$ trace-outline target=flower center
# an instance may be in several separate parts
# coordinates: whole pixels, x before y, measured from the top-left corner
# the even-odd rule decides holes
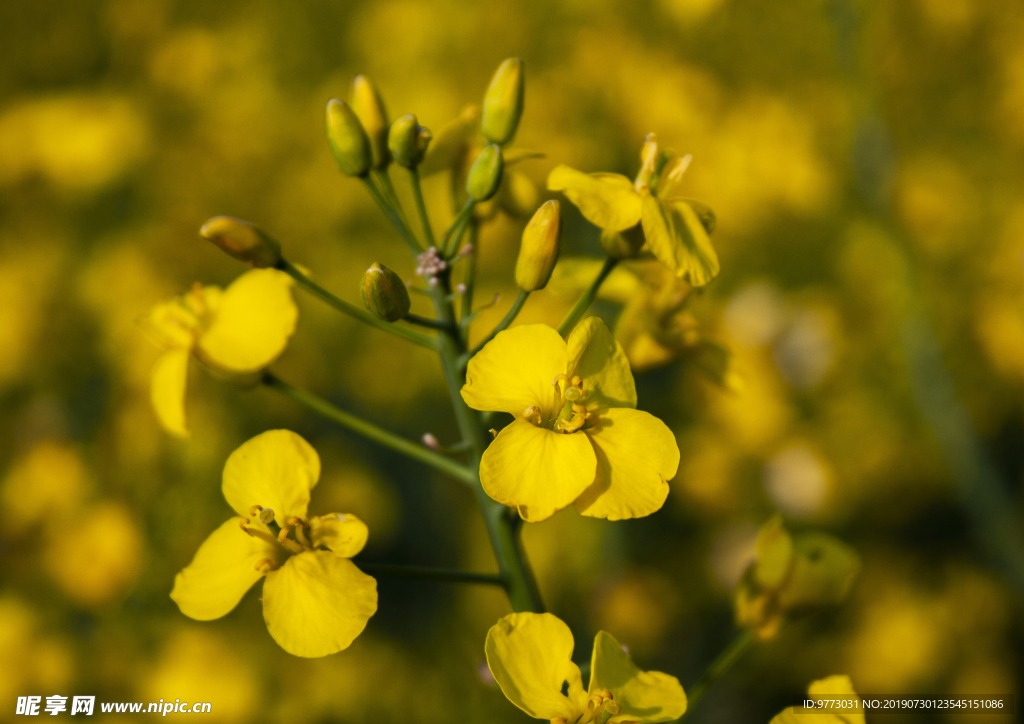
[[[273,509],[254,504],[248,512],[261,523],[263,527],[254,526],[251,518],[242,518],[240,525],[241,529],[248,534],[284,549],[285,558],[295,554],[314,550],[306,534],[311,528],[307,521],[296,516],[289,516],[283,525],[278,523]],[[280,567],[280,562],[265,558],[256,563],[255,568],[265,574]]]
[[[560,410],[553,420],[547,421],[550,428],[556,432],[567,434],[578,431],[593,423],[595,419],[593,414],[588,412],[583,403],[584,394],[581,376],[576,375],[571,378],[565,374],[558,374],[551,383],[556,388],[556,409]],[[534,405],[525,409],[523,415],[524,419],[538,426],[546,426],[540,408]]]

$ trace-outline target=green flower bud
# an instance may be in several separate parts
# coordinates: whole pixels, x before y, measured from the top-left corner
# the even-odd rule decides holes
[[[361,124],[369,140],[372,158],[371,164],[373,168],[385,168],[390,162],[391,158],[388,147],[389,124],[386,110],[382,98],[373,83],[364,75],[357,75],[352,82],[351,107]]]
[[[388,137],[388,146],[394,160],[403,167],[411,169],[416,167],[422,162],[428,147],[433,137],[429,129],[420,126],[414,114],[406,114],[397,119],[392,125]]]
[[[350,176],[365,176],[370,168],[372,154],[369,139],[359,119],[348,104],[337,99],[330,99],[326,108],[326,131],[331,150],[342,172]]]
[[[547,284],[558,258],[560,248],[561,230],[560,205],[557,200],[549,200],[540,207],[533,216],[523,232],[520,250],[515,271],[516,282],[523,291],[531,292],[544,288]]]
[[[480,153],[474,162],[469,172],[467,180],[467,191],[470,197],[479,202],[487,201],[496,193],[501,182],[504,165],[501,149],[496,145],[492,144],[485,147]]]
[[[257,268],[274,267],[281,259],[281,251],[279,243],[253,224],[242,220],[226,216],[217,216],[204,223],[199,232],[200,236],[212,242],[228,254]]]
[[[646,241],[641,224],[637,224],[620,232],[607,229],[603,229],[600,235],[600,244],[602,249],[609,257],[622,260],[634,258],[639,255],[640,250]]]
[[[407,289],[401,278],[391,270],[378,263],[373,263],[364,274],[361,287],[361,293],[364,304],[368,310],[378,317],[389,322],[394,322],[406,316],[411,308],[411,300]]]
[[[500,65],[492,79],[484,98],[483,107],[482,130],[484,136],[491,143],[502,145],[510,141],[516,130],[523,110],[524,100],[524,79],[522,61],[517,58],[509,58]]]

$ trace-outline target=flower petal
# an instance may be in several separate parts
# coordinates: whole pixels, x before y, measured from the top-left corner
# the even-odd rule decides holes
[[[689,203],[679,200],[664,202],[647,192],[642,194],[642,223],[648,246],[652,253],[679,277],[684,277],[694,286],[704,286],[718,274],[720,268],[718,258],[707,233],[698,216]]]
[[[252,585],[264,575],[256,569],[256,564],[266,558],[278,564],[286,556],[282,547],[246,533],[240,528],[241,518],[233,517],[218,528],[201,545],[190,564],[177,574],[171,596],[185,615],[197,620],[213,620],[230,612]]]
[[[575,722],[586,710],[587,696],[583,689],[579,668],[571,660],[574,644],[571,632],[566,624],[552,614],[514,613],[501,618],[488,632],[485,645],[487,663],[494,678],[508,699],[530,716],[540,719],[554,719],[560,717],[569,722]],[[562,694],[563,685],[568,681],[568,696]]]
[[[310,521],[311,529],[311,542],[313,547],[323,545],[337,555],[346,558],[351,558],[362,550],[368,539],[368,528],[364,522],[354,515],[348,514],[333,513],[328,515],[315,517]]]
[[[526,421],[516,420],[504,428],[485,451],[480,464],[481,485],[491,498],[508,506],[517,506],[523,518],[532,522],[546,519],[571,503],[594,481],[597,463],[593,447],[585,433],[564,434],[536,426]]]
[[[210,327],[199,339],[198,350],[204,360],[217,367],[234,372],[251,372],[267,366],[282,353],[296,327],[298,311],[291,293],[292,279],[284,273],[274,269],[255,269],[240,276],[224,291]]]
[[[300,436],[288,430],[271,430],[263,433],[244,443],[230,455],[225,465],[222,481],[222,491],[228,503],[239,515],[250,517],[250,509],[254,504],[273,509],[277,519],[282,525],[290,515],[305,518],[311,489],[316,485],[320,474],[320,460],[315,450]]]
[[[625,352],[603,321],[596,317],[587,317],[572,330],[567,341],[568,353],[567,374],[571,377],[578,374],[582,379],[585,405],[589,411],[614,407],[636,408],[636,393],[634,380]]]
[[[463,400],[472,408],[485,411],[504,411],[521,418],[525,409],[533,405],[540,407],[544,417],[548,418],[555,413],[555,389],[552,383],[556,376],[566,371],[566,345],[555,329],[543,324],[524,324],[501,332],[470,360],[467,369],[467,383],[462,389]]]
[[[151,401],[159,422],[166,432],[185,439],[189,435],[185,422],[185,398],[189,357],[189,348],[166,351],[158,360],[154,368],[151,379]]]
[[[588,692],[592,695],[607,689],[620,708],[619,713],[609,719],[610,723],[626,721],[651,724],[670,721],[681,717],[687,709],[687,697],[677,678],[660,672],[644,672],[637,667],[616,639],[606,632],[600,631],[595,638],[592,660],[592,673]]]
[[[350,561],[327,551],[306,551],[288,559],[281,568],[268,574],[263,593],[264,618],[271,636],[284,649],[295,656],[316,657],[328,655],[347,648],[363,630],[367,622],[377,609],[377,592],[375,579],[363,573]]]
[[[865,724],[864,711],[858,707],[851,707],[824,712],[800,707],[789,707],[771,720],[771,724]],[[849,676],[835,675],[812,683],[808,690],[808,698],[814,700],[836,700],[841,699],[859,701]]]
[[[640,197],[633,184],[627,177],[617,174],[605,173],[587,174],[559,164],[548,176],[548,189],[552,191],[562,191],[588,221],[602,228],[618,231],[627,229],[637,224],[641,218],[641,208]]]
[[[600,414],[598,425],[586,432],[593,444],[597,458],[596,480],[575,502],[576,509],[583,515],[616,520],[648,516],[661,508],[669,492],[668,480],[676,474],[679,462],[679,450],[673,433],[661,420],[646,412],[622,408],[614,408]]]

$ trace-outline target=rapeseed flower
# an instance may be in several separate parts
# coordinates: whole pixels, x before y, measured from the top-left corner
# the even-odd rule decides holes
[[[366,525],[353,515],[334,514],[306,519],[310,493],[320,475],[320,460],[315,450],[300,436],[288,430],[272,430],[251,439],[232,453],[224,468],[222,490],[226,499],[237,514],[218,528],[201,545],[192,562],[177,575],[171,597],[185,615],[197,620],[215,620],[231,611],[250,587],[266,576],[262,595],[264,618],[271,635],[280,646],[295,656],[321,657],[347,648],[361,632],[377,607],[376,580],[360,571],[349,559],[363,549],[368,535]]]
[[[571,659],[575,642],[568,626],[553,614],[513,613],[502,618],[488,632],[485,647],[487,662],[492,675],[508,699],[531,717],[550,720],[552,724],[584,724],[595,721],[610,724],[625,722],[649,724],[674,720],[686,713],[687,695],[676,678],[660,672],[645,672],[639,669],[614,637],[603,631],[596,635],[592,655],[589,688],[584,690],[580,669]]]
[[[197,284],[188,293],[156,306],[145,321],[157,342],[164,350],[153,371],[151,382],[151,400],[160,423],[167,432],[180,437],[188,437],[185,421],[185,394],[189,357],[194,356],[215,372],[237,378],[249,377],[272,363],[283,351],[296,326],[298,311],[291,294],[292,279],[287,275],[274,269],[255,269],[242,275],[225,289]]]
[[[485,452],[480,465],[481,482],[488,495],[505,505],[516,506],[525,521],[540,521],[572,503],[581,514],[613,520],[647,516],[662,507],[679,463],[679,452],[673,433],[660,419],[636,409],[636,387],[624,352],[600,318],[592,317],[580,322],[565,341],[552,327],[540,324],[521,325],[500,333],[470,360],[462,395],[467,404],[476,410],[508,412],[517,419],[500,431]]]
[[[865,724],[865,716],[858,697],[848,676],[842,675],[835,675],[811,683],[808,689],[808,700],[827,702],[824,708],[789,707],[772,719],[770,724]]]

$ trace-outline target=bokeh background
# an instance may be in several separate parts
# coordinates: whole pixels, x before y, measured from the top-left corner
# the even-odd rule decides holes
[[[158,352],[137,322],[152,305],[198,282],[228,284],[243,268],[196,236],[201,222],[219,213],[253,220],[282,240],[287,254],[341,296],[356,302],[361,271],[377,260],[412,278],[413,262],[358,183],[340,176],[323,139],[322,107],[363,71],[382,88],[392,117],[410,111],[436,130],[480,97],[496,65],[507,56],[523,57],[527,71],[526,109],[516,144],[547,154],[515,168],[540,188],[554,164],[634,174],[645,134],[695,158],[684,183],[719,215],[715,238],[724,272],[691,307],[703,334],[729,348],[741,389],[727,390],[683,360],[638,376],[640,406],[664,418],[677,434],[684,458],[665,509],[645,520],[609,524],[566,511],[524,533],[548,607],[572,626],[582,661],[598,628],[613,632],[644,668],[668,671],[689,685],[733,636],[729,595],[751,554],[757,525],[779,510],[794,530],[825,529],[856,546],[864,570],[847,605],[793,625],[745,659],[694,712],[693,722],[762,722],[801,699],[811,679],[846,672],[865,696],[1022,696],[1020,549],[1024,427],[1024,8],[1012,0],[790,0],[616,0],[440,2],[58,0],[0,3],[0,652],[0,720],[12,719],[16,695],[95,694],[100,701],[211,700],[210,722],[526,721],[481,674],[485,630],[508,609],[500,592],[380,579],[380,610],[350,650],[318,661],[289,657],[273,643],[262,624],[258,585],[227,618],[202,625],[182,616],[168,596],[174,575],[229,512],[218,488],[223,462],[237,445],[262,430],[288,426],[310,439],[325,463],[311,510],[355,512],[371,526],[365,559],[490,570],[495,566],[472,498],[464,488],[310,416],[267,390],[234,387],[193,368],[187,400],[192,438],[181,442],[160,432],[148,402],[148,379]],[[429,354],[347,320],[299,293],[300,328],[275,370],[283,377],[413,438],[427,431],[452,442],[455,432],[437,362]],[[501,292],[503,301],[480,317],[475,335],[489,328],[515,293],[511,271],[523,220],[500,214],[482,228],[482,300]],[[573,298],[550,290],[533,296],[520,319],[557,323]],[[569,210],[564,256],[599,255],[596,231]],[[426,182],[432,213],[439,225],[451,218],[442,177]],[[886,721],[972,721],[917,712]],[[615,304],[596,309],[613,321]]]

